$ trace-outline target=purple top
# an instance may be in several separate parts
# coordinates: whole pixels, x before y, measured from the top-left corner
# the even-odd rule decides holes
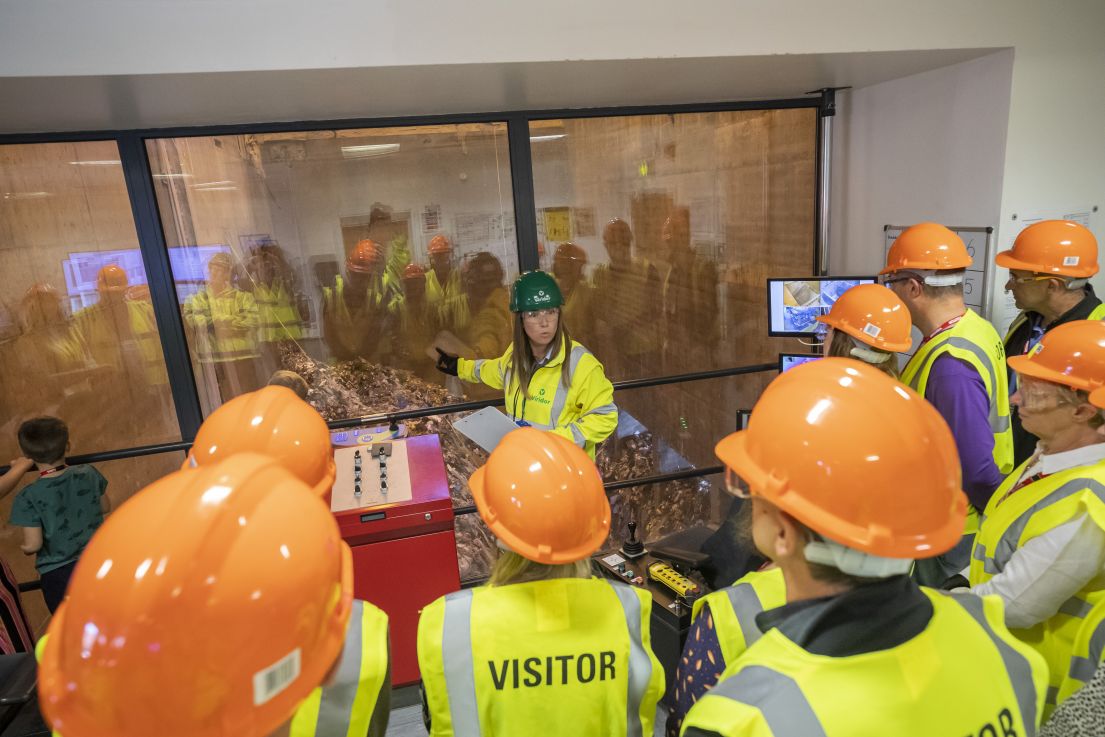
[[[717,683],[727,665],[724,660],[709,604],[704,604],[691,626],[677,670],[672,705],[666,724],[666,737],[678,737],[683,720],[695,702]]]
[[[925,397],[939,412],[948,424],[955,440],[961,463],[963,488],[971,504],[979,511],[984,510],[989,498],[1004,479],[993,458],[994,438],[989,422],[989,402],[983,381],[975,369],[968,364],[948,354],[942,354],[934,360],[926,387]]]

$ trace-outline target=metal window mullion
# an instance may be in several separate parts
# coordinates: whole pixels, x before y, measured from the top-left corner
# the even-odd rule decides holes
[[[143,262],[146,273],[171,391],[182,438],[188,440],[194,437],[203,419],[192,366],[159,213],[144,139],[137,133],[120,134],[116,139]]]
[[[539,268],[538,241],[534,180],[530,142],[529,118],[523,115],[511,115],[507,120],[509,152],[515,222],[516,244],[519,262],[519,270],[523,272]]]

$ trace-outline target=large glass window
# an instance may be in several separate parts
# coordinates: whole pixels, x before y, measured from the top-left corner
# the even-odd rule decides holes
[[[766,277],[810,273],[814,263],[816,110],[807,108],[533,121],[530,126],[536,207],[543,265],[554,271],[568,295],[565,315],[569,329],[601,359],[614,380],[683,373],[759,362],[782,350],[767,334],[764,288]]]
[[[0,145],[0,273],[4,273],[5,289],[0,296],[0,453],[3,463],[17,454],[16,429],[22,420],[42,414],[61,416],[70,426],[73,453],[85,453],[180,439],[160,340],[116,144],[112,142]]]
[[[495,123],[238,135],[149,140],[148,149],[176,286],[205,415],[232,396],[259,387],[279,368],[322,376],[351,392],[315,397],[329,419],[446,401],[444,376],[435,371],[429,348],[436,338],[460,355],[487,357],[502,354],[511,338],[506,288],[518,272],[506,124]],[[451,384],[453,395],[491,396],[474,387]]]

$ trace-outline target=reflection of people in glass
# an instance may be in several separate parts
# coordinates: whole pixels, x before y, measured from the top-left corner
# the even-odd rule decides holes
[[[506,412],[521,425],[531,425],[563,436],[585,450],[594,459],[596,447],[617,428],[618,411],[613,401],[613,388],[601,364],[585,347],[570,338],[562,313],[563,297],[555,280],[547,272],[533,271],[521,275],[512,286],[510,307],[513,314],[513,341],[503,354],[490,360],[451,356],[443,349],[438,365],[440,370],[472,383],[479,383],[505,392]]]
[[[167,384],[167,377],[151,301],[128,298],[129,277],[122,267],[112,264],[100,269],[97,279],[98,302],[75,313],[72,328],[97,365],[126,373],[129,385],[163,386]]]
[[[574,333],[585,339],[594,338],[593,288],[584,280],[584,269],[587,263],[587,254],[582,248],[572,242],[566,242],[559,245],[554,256],[553,273],[563,294],[565,302],[562,311],[566,320],[572,327]]]
[[[306,301],[297,288],[297,279],[280,246],[272,240],[254,248],[244,267],[245,278],[238,285],[244,290],[252,293],[257,306],[258,316],[258,339],[268,370],[279,364],[279,343],[283,341],[297,341],[303,338],[307,308]]]
[[[489,252],[479,252],[468,261],[464,274],[464,284],[471,317],[467,327],[462,331],[465,341],[474,351],[474,358],[499,356],[510,341],[512,320],[508,306],[508,294],[503,284],[504,270],[499,260]]]
[[[208,279],[206,287],[187,299],[182,310],[186,325],[191,332],[193,350],[202,367],[213,371],[223,400],[259,388],[261,382],[258,373],[259,354],[256,337],[258,311],[253,295],[233,286],[231,282],[232,262],[229,253],[216,253],[207,264]]]
[[[383,276],[385,265],[382,250],[373,240],[365,239],[358,242],[346,259],[346,277],[337,276],[333,287],[324,288],[323,327],[325,340],[333,358],[337,360],[352,360],[358,358],[377,360],[390,353],[390,320],[383,282]]]
[[[607,349],[603,357],[612,375],[623,378],[657,372],[655,357],[659,346],[659,338],[654,304],[660,297],[659,278],[653,268],[655,285],[651,292],[647,287],[645,267],[632,257],[632,231],[624,220],[615,218],[607,224],[603,232],[603,243],[609,257],[609,263],[597,265],[593,278],[595,292],[601,296],[603,308],[595,313],[598,343]]]
[[[438,322],[441,328],[457,333],[466,327],[469,319],[468,301],[464,291],[460,271],[456,268],[454,249],[450,240],[445,235],[436,235],[430,241],[428,248],[431,270],[426,276],[426,291],[429,302],[438,314]]]
[[[437,381],[438,375],[434,369],[434,363],[429,357],[427,351],[433,342],[437,329],[437,314],[427,298],[427,274],[422,266],[415,264],[408,264],[403,273],[404,298],[400,309],[398,334],[400,343],[397,359],[398,365],[413,372],[421,378],[431,381]]]
[[[508,305],[508,295],[503,285],[504,273],[500,260],[489,252],[483,251],[475,254],[466,261],[462,274],[466,298],[471,317],[466,327],[459,336],[448,329],[442,330],[435,339],[434,346],[443,350],[447,353],[473,359],[495,357],[500,355],[510,341],[512,320]]]
[[[667,342],[665,354],[669,372],[707,368],[718,337],[718,275],[716,265],[696,253],[691,245],[690,213],[687,207],[677,207],[664,222],[661,234],[671,266],[664,284],[665,335]]]

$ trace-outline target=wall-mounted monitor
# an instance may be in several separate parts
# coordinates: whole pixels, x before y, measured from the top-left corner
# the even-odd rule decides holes
[[[801,364],[810,362],[824,357],[819,354],[780,353],[779,359],[778,369],[780,373]]]
[[[770,337],[802,337],[824,333],[826,326],[816,320],[820,315],[827,314],[839,296],[852,287],[861,284],[877,282],[875,276],[836,276],[826,277],[773,278],[767,280],[769,331]]]

